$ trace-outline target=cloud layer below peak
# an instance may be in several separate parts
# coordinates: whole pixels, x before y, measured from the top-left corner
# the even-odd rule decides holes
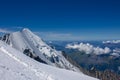
[[[69,44],[65,47],[71,49],[76,49],[80,51],[83,51],[87,54],[97,54],[95,55],[107,54],[111,52],[110,48],[106,47],[105,48],[95,47],[92,45],[88,43],[84,44],[85,43],[81,43],[79,44],[75,44],[71,45],[73,44]]]

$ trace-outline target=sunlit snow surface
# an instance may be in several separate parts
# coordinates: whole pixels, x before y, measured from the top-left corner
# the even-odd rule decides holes
[[[61,69],[51,66],[40,63],[36,61],[31,58],[28,57],[17,50],[4,43],[1,40],[0,43],[0,80],[97,80],[97,79],[84,75],[84,74],[71,71],[63,69]]]
[[[22,30],[17,32],[10,33],[10,35],[6,40],[6,42],[9,41],[9,45],[18,50],[22,52],[26,49],[30,49],[31,51],[32,52],[37,56],[41,57],[39,58],[41,59],[49,65],[55,66],[59,67],[58,66],[62,68],[65,68],[71,70],[78,71],[78,69],[66,60],[62,54],[60,54],[62,53],[52,48],[43,41],[40,37],[36,35],[31,31],[30,30],[25,28],[25,29]],[[52,62],[51,59],[54,59],[55,62]]]

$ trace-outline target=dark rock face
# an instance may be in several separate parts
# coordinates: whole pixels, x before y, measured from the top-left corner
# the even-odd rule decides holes
[[[0,37],[0,41],[1,40],[7,43],[8,44],[10,44],[9,38],[10,34],[6,34],[2,37]]]
[[[34,53],[33,55],[34,51],[33,53],[30,49],[25,49],[23,52],[24,54],[36,60],[36,61],[40,61],[39,62],[47,64],[46,62],[42,60],[38,55],[37,57]]]
[[[120,80],[120,75],[115,73],[115,72],[108,70],[100,71],[95,69],[95,68],[92,70],[88,70],[88,72],[86,74],[100,79],[103,80]]]

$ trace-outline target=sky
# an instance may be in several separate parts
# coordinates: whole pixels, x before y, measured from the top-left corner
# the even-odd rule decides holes
[[[0,0],[0,32],[4,33],[5,32],[11,32],[22,29],[23,27],[28,28],[38,35],[42,37],[45,40],[99,40],[116,39],[120,39],[120,1],[118,0]]]

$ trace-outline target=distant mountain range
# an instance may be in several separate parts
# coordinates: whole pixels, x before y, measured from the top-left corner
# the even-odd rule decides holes
[[[74,61],[81,67],[87,71],[82,71],[89,75],[99,78],[103,80],[119,80],[120,78],[120,43],[102,43],[102,41],[84,41],[86,42],[82,41],[75,42],[73,41],[71,42],[67,41],[69,42],[64,41],[60,42],[62,41],[54,41],[56,42],[52,41],[54,42],[48,44],[55,46],[55,48],[59,50],[63,50],[65,54],[69,56],[72,60],[73,61]]]

